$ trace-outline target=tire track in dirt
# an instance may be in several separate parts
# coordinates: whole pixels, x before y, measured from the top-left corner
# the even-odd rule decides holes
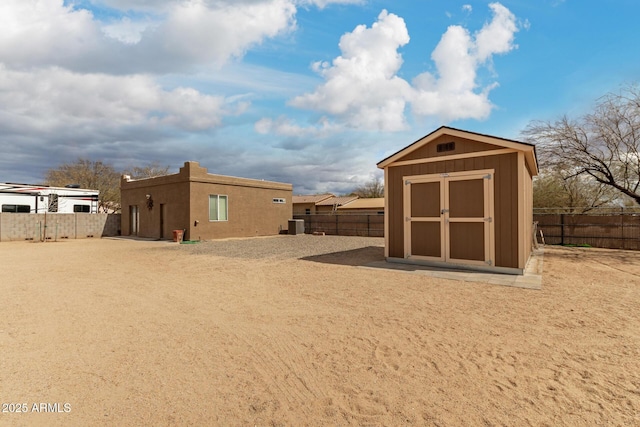
[[[302,341],[296,335],[288,331],[274,330],[259,331],[237,324],[231,329],[226,332],[245,345],[248,350],[245,357],[247,366],[254,376],[257,382],[261,383],[272,395],[275,400],[281,399],[291,409],[311,414],[310,404],[319,401],[326,402],[327,398],[320,385],[321,381],[318,377],[316,368],[306,361],[310,359],[302,346],[291,344]]]
[[[262,260],[255,260],[250,266],[246,266],[240,275],[245,285],[227,289],[230,298],[241,303],[235,310],[225,312],[223,317],[228,317],[228,321],[221,322],[225,325],[222,333],[228,336],[240,353],[238,363],[252,381],[254,391],[263,395],[259,398],[248,396],[247,416],[260,423],[268,422],[277,423],[283,420],[269,418],[281,407],[309,414],[309,403],[324,399],[316,369],[307,360],[311,360],[309,348],[300,344],[302,340],[292,332],[290,328],[277,328],[277,313],[281,311],[279,299],[273,299],[272,287],[278,279],[270,275],[265,265],[269,262]],[[271,395],[269,399],[264,398],[265,394]]]

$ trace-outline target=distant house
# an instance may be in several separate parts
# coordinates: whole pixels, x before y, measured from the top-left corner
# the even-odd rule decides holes
[[[348,213],[371,214],[384,214],[385,207],[385,203],[384,198],[360,198],[347,203],[342,205],[337,208],[337,212],[343,214]]]
[[[196,162],[189,161],[175,174],[146,179],[134,180],[127,176],[123,176],[120,183],[122,207],[122,234],[161,239],[171,239],[173,230],[185,230],[185,239],[193,240],[274,235],[288,229],[288,221],[292,216],[292,184],[282,183],[210,174]]]
[[[316,213],[333,213],[337,211],[340,207],[348,204],[358,199],[358,196],[345,196],[343,197],[334,197],[326,199],[316,203]]]
[[[292,197],[293,211],[293,215],[316,214],[316,204],[325,200],[336,197],[332,194],[323,194],[319,195],[297,195]]]

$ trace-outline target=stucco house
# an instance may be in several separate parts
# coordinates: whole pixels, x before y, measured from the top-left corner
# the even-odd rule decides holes
[[[336,212],[343,214],[349,213],[358,214],[376,214],[380,215],[384,214],[384,210],[385,206],[384,202],[384,198],[360,198],[338,207]]]
[[[328,199],[336,197],[332,194],[321,194],[319,195],[295,195],[292,197],[293,211],[294,215],[311,214],[316,214],[316,204]]]
[[[197,162],[187,161],[178,173],[153,178],[134,180],[127,176],[123,176],[120,182],[122,210],[122,234],[161,239],[172,239],[174,230],[185,230],[184,240],[203,240],[236,237],[275,235],[288,230],[288,220],[292,218],[292,184],[211,174]]]
[[[320,201],[321,202],[316,203],[316,213],[324,213],[322,214],[336,213],[338,208],[342,206],[346,205],[358,199],[358,196],[343,196],[339,197],[334,197]]]

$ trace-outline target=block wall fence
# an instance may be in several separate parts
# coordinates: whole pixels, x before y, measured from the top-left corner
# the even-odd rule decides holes
[[[28,241],[97,238],[111,236],[116,236],[120,234],[120,214],[89,214],[85,213],[61,214],[0,213],[0,242],[15,241]]]

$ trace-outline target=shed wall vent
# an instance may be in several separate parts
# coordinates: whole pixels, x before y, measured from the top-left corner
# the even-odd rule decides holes
[[[437,152],[441,152],[454,151],[455,149],[455,142],[447,142],[449,143],[445,143],[439,144],[437,146]]]

